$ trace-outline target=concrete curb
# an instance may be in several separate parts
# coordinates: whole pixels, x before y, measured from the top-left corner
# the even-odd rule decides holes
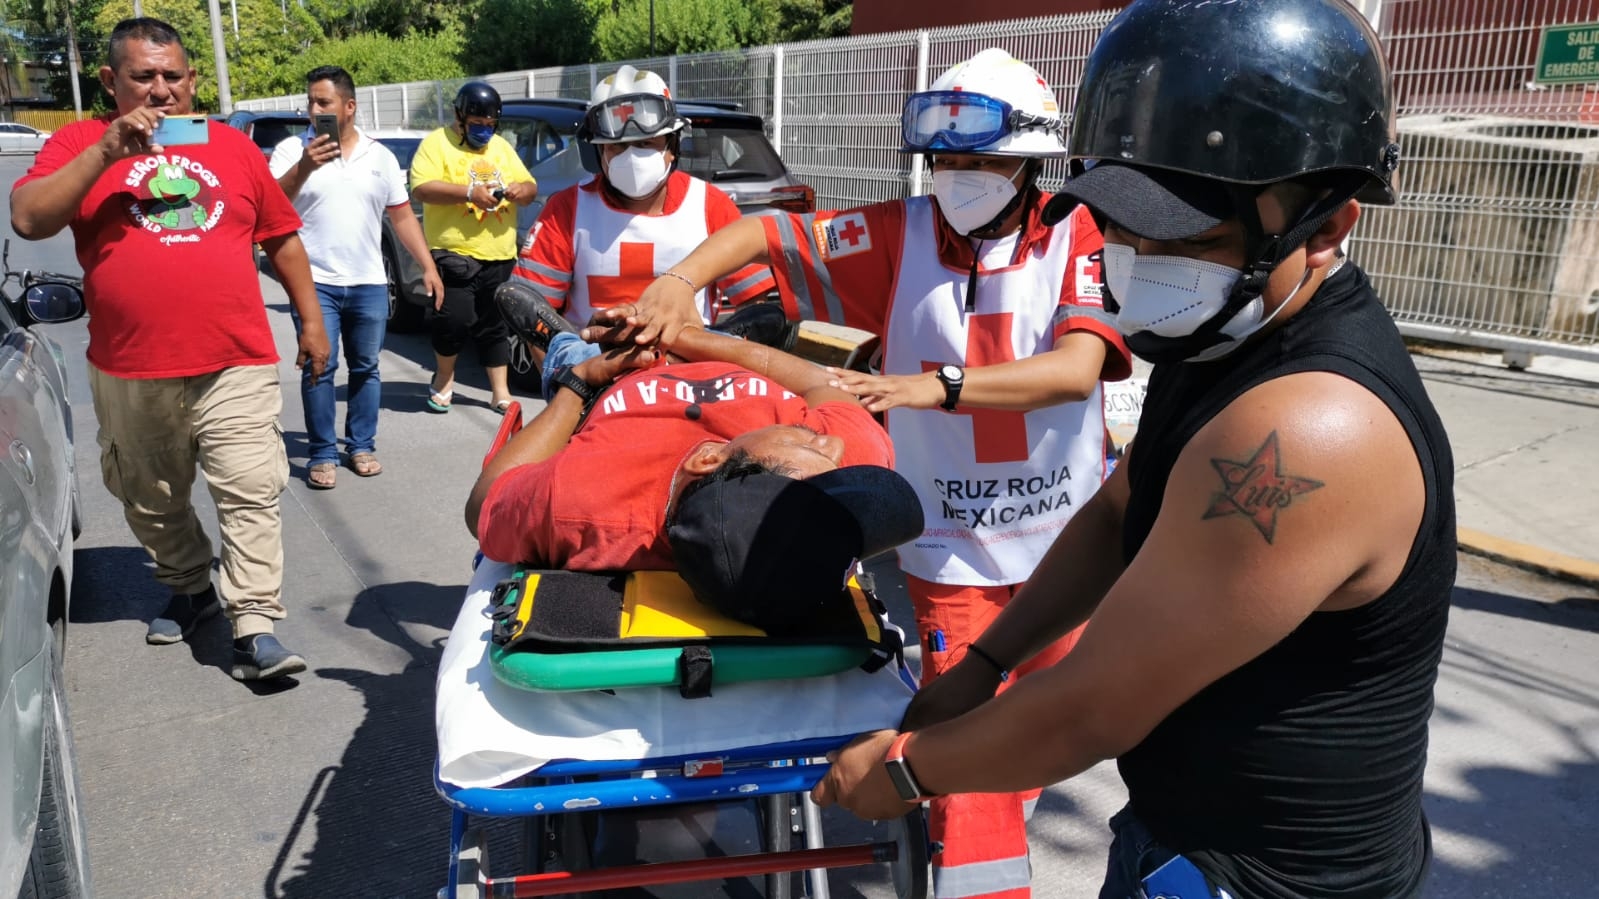
[[[1489,558],[1507,564],[1560,579],[1590,586],[1599,586],[1599,563],[1562,554],[1539,547],[1507,540],[1465,527],[1457,527],[1457,538],[1460,551]]]

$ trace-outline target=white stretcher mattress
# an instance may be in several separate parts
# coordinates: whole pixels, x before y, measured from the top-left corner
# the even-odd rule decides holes
[[[492,675],[488,654],[490,623],[487,612],[493,585],[511,574],[511,566],[484,560],[479,566],[443,653],[437,685],[435,718],[440,779],[458,787],[490,787],[504,784],[555,759],[622,760],[669,756],[857,733],[897,726],[912,691],[892,665],[872,674],[854,670],[829,677],[718,685],[710,697],[686,701],[671,687],[561,693],[524,691],[503,685]]]

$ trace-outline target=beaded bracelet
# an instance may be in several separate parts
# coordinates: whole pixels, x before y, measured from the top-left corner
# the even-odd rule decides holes
[[[699,289],[691,279],[675,271],[669,270],[662,273],[661,276],[666,277],[673,277],[688,285],[691,289],[697,292]]]
[[[992,656],[974,643],[970,643],[967,647],[968,654],[974,655],[991,665],[998,671],[1001,682],[1009,681],[1010,671],[1002,665]]]

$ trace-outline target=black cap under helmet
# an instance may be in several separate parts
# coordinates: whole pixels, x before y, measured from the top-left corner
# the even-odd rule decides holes
[[[1354,197],[1366,203],[1394,203],[1393,173],[1398,161],[1390,78],[1376,35],[1365,17],[1343,0],[1234,0],[1225,4],[1195,4],[1186,0],[1135,0],[1105,28],[1087,61],[1077,96],[1069,141],[1070,156],[1077,162],[1099,160],[1172,170],[1237,184],[1264,185],[1315,173],[1348,172],[1367,176]]]

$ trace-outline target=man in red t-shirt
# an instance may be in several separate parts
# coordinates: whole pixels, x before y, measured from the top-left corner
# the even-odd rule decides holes
[[[612,351],[557,373],[559,389],[537,417],[486,464],[466,506],[466,521],[488,558],[576,571],[676,569],[665,521],[688,486],[728,465],[753,460],[790,477],[807,478],[849,465],[893,466],[893,450],[886,433],[852,396],[828,385],[830,377],[823,368],[766,346],[697,329],[685,329],[670,350],[685,364],[657,365],[654,350]]]
[[[178,33],[161,20],[134,17],[115,26],[99,78],[116,103],[115,115],[68,125],[46,141],[29,172],[12,188],[12,227],[20,236],[36,241],[72,229],[89,308],[89,376],[99,427],[103,478],[173,597],[146,634],[149,644],[179,643],[223,605],[211,583],[212,546],[189,499],[197,463],[204,472],[217,509],[222,540],[221,594],[235,636],[231,675],[240,680],[275,678],[305,670],[305,659],[283,647],[272,632],[285,613],[281,601],[283,557],[279,499],[289,472],[279,424],[281,405],[276,352],[259,285],[253,246],[261,244],[302,320],[296,363],[320,377],[330,353],[296,215],[256,147],[236,129],[203,120],[202,142],[165,148],[155,138],[163,118],[190,114],[196,77]]]

